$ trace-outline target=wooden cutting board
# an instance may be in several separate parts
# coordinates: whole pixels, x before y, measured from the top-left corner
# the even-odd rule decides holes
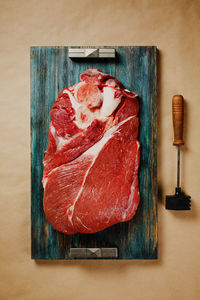
[[[157,136],[156,69],[156,47],[104,47],[100,48],[115,48],[117,55],[116,59],[79,59],[73,60],[69,58],[68,53],[69,47],[31,47],[31,54],[31,167],[31,225],[32,259],[73,259],[69,256],[70,248],[118,248],[118,259],[157,259]],[[122,82],[126,88],[137,93],[139,97],[140,108],[139,117],[140,121],[139,134],[139,140],[141,144],[141,154],[139,174],[139,185],[141,200],[135,216],[131,221],[117,224],[95,234],[76,234],[67,236],[54,230],[48,222],[43,211],[43,188],[41,183],[43,170],[42,162],[44,154],[48,144],[48,131],[50,120],[50,110],[60,90],[80,81],[79,77],[82,72],[89,68],[99,68],[104,72],[112,75]],[[96,48],[96,46],[83,48]]]

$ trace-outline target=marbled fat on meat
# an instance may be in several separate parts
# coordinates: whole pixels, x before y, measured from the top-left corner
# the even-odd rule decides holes
[[[43,203],[46,216],[53,228],[65,234],[84,233],[95,233],[117,223],[130,220],[136,212],[140,199],[138,183],[138,172],[140,157],[140,145],[137,139],[139,123],[138,114],[139,106],[137,96],[134,92],[126,90],[120,82],[112,76],[104,73],[98,69],[88,69],[80,75],[81,82],[61,91],[51,110],[51,121],[49,129],[49,143],[43,162],[44,167],[43,176],[44,196]]]

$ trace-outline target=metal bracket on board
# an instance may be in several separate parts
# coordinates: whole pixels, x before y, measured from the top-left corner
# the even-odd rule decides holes
[[[115,58],[115,49],[109,48],[69,48],[69,57],[72,58]]]
[[[97,257],[108,258],[116,258],[118,257],[118,253],[117,248],[70,248],[70,251],[69,256],[74,258],[78,257],[87,258]]]

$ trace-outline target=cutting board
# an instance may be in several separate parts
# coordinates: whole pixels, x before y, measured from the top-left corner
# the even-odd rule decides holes
[[[157,136],[156,69],[156,56],[157,51],[155,46],[141,47],[104,47],[100,48],[115,48],[117,54],[115,59],[104,59],[100,58],[71,60],[68,55],[69,47],[31,47],[31,54],[31,167],[31,255],[33,259],[73,259],[69,254],[71,248],[117,248],[118,254],[116,259],[157,259]],[[54,230],[48,222],[43,211],[43,188],[41,183],[43,170],[42,162],[48,143],[48,130],[50,122],[50,110],[59,92],[65,87],[71,86],[80,81],[79,77],[82,72],[89,68],[99,68],[104,72],[113,75],[128,89],[136,92],[139,96],[140,109],[139,114],[140,123],[139,132],[139,139],[141,146],[141,153],[139,173],[139,185],[141,200],[137,212],[133,219],[128,222],[120,223],[94,234],[83,234],[65,235]],[[102,259],[100,256],[92,259]]]

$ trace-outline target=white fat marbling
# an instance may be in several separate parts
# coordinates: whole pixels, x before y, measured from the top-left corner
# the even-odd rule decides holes
[[[105,144],[113,137],[114,133],[118,132],[118,130],[123,124],[127,122],[133,118],[135,117],[133,116],[131,116],[126,119],[122,121],[116,125],[112,127],[108,130],[106,131],[102,139],[96,143],[83,154],[86,155],[91,155],[97,157],[99,153],[102,149]]]
[[[100,110],[100,117],[103,118],[112,114],[115,109],[116,109],[119,104],[121,100],[121,97],[117,98],[114,97],[115,91],[115,89],[111,87],[104,87],[103,92],[103,104]]]
[[[75,110],[76,113],[79,107],[79,104],[75,99],[71,92],[69,90],[65,89],[63,92],[63,93],[67,93],[69,95],[70,101],[74,110]]]
[[[118,98],[114,98],[115,90],[113,87],[105,87],[104,86],[102,95],[100,97],[100,101],[104,101],[100,109],[96,109],[95,111],[90,111],[85,104],[85,109],[87,110],[87,114],[89,117],[89,121],[87,122],[82,122],[82,120],[79,113],[80,107],[84,105],[84,103],[79,103],[76,101],[77,97],[77,93],[78,89],[86,82],[80,82],[80,83],[76,85],[74,92],[75,97],[72,94],[69,90],[66,89],[62,92],[68,94],[73,108],[75,111],[76,118],[74,122],[80,129],[84,129],[91,125],[94,119],[99,119],[97,120],[105,121],[107,117],[111,115],[117,107],[121,101],[121,96]]]
[[[73,221],[72,220],[75,206],[82,192],[88,175],[100,152],[103,148],[106,143],[113,137],[114,133],[118,132],[118,130],[123,124],[127,122],[131,119],[135,117],[133,116],[131,116],[111,128],[105,133],[102,139],[95,144],[84,153],[82,157],[89,156],[90,156],[92,157],[92,161],[90,165],[90,166],[85,174],[82,184],[82,185],[72,205],[68,208],[67,213],[67,217],[70,223],[73,225]]]

